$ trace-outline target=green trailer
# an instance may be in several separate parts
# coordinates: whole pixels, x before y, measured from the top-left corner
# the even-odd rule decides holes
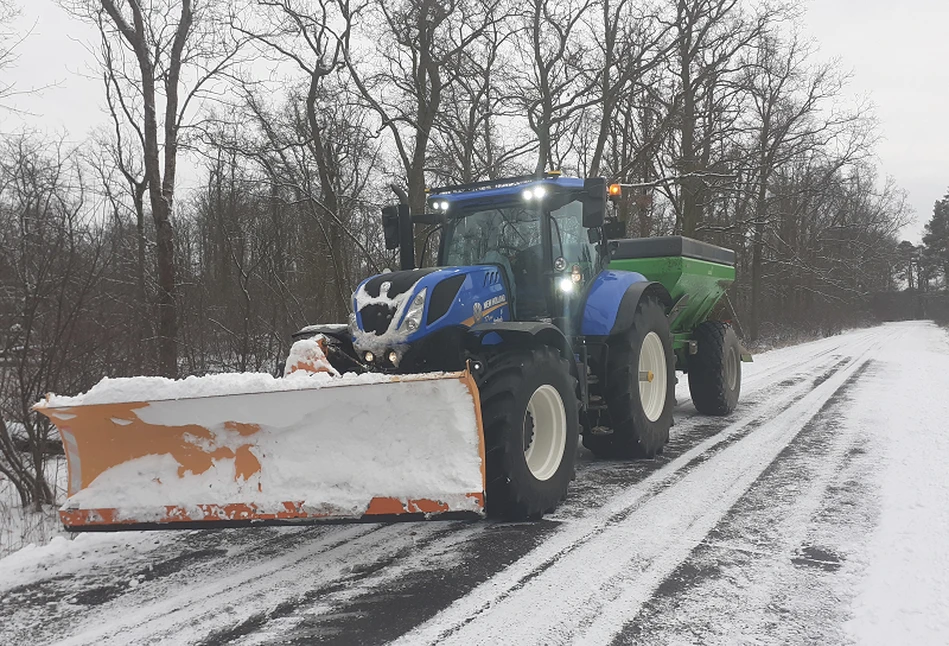
[[[675,304],[670,317],[670,327],[674,337],[673,346],[677,356],[677,369],[686,371],[687,355],[694,329],[707,320],[735,279],[735,254],[731,250],[681,236],[618,240],[610,242],[610,259],[609,268],[640,273],[648,279],[662,283]]]
[[[687,373],[695,405],[703,413],[725,415],[735,407],[740,389],[739,361],[751,361],[751,354],[742,347],[730,324],[710,318],[735,278],[735,253],[731,250],[681,236],[614,240],[610,242],[610,269],[635,272],[661,284],[669,294],[672,304],[667,314],[677,370]]]

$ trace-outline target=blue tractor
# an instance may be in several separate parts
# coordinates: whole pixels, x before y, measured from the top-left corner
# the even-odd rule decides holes
[[[742,350],[731,325],[708,317],[734,276],[733,252],[680,237],[612,241],[619,223],[606,217],[610,195],[620,191],[601,178],[579,179],[546,174],[430,190],[425,214],[411,214],[404,203],[382,210],[386,247],[400,250],[401,269],[366,278],[354,292],[349,325],[309,326],[295,336],[302,338],[319,333],[328,340],[327,357],[338,371],[407,375],[468,370],[477,382],[486,463],[485,494],[488,514],[509,519],[535,518],[555,508],[565,496],[574,472],[579,441],[601,459],[651,458],[661,452],[669,437],[677,369],[688,372],[694,404],[702,412],[727,415],[738,402]],[[416,241],[425,237],[423,251],[437,235],[437,258],[433,267],[415,267]]]

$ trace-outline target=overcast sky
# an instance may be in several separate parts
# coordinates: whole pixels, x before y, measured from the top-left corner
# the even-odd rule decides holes
[[[875,106],[883,137],[877,149],[881,174],[893,176],[907,192],[917,215],[917,222],[904,230],[904,236],[918,243],[923,225],[931,216],[933,203],[949,192],[949,39],[944,34],[949,25],[949,0],[808,0],[804,28],[819,41],[821,57],[839,59],[842,68],[853,73],[849,89],[850,97],[868,97]],[[33,34],[19,47],[19,59],[13,79],[21,89],[50,86],[39,95],[20,98],[15,105],[31,113],[22,118],[0,113],[0,132],[9,131],[24,120],[33,127],[63,133],[71,140],[80,141],[89,130],[105,121],[100,109],[101,86],[82,41],[91,41],[96,36],[91,28],[69,17],[51,0],[18,0],[23,14],[20,23],[26,27],[33,26]]]
[[[906,236],[918,243],[923,225],[931,218],[934,203],[949,192],[949,41],[945,34],[949,24],[949,0],[809,0],[806,26],[820,44],[822,54],[829,58],[839,58],[843,69],[852,71],[850,94],[868,97],[875,105],[883,137],[877,148],[881,172],[892,176],[909,194],[910,202],[915,208],[919,222],[904,229]]]

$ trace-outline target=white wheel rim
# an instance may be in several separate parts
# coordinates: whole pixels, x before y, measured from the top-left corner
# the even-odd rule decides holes
[[[656,422],[661,415],[665,406],[667,391],[667,366],[665,352],[661,339],[655,332],[649,332],[644,339],[640,351],[638,371],[640,397],[644,413],[650,422]]]
[[[566,412],[559,392],[552,385],[541,385],[532,395],[529,401],[524,421],[524,428],[532,419],[533,427],[532,436],[529,441],[525,433],[525,459],[529,470],[536,479],[544,481],[552,477],[558,470],[562,462],[566,446],[567,428]]]
[[[729,390],[734,391],[737,385],[739,365],[738,352],[734,349],[730,349],[726,352],[725,371],[726,382]]]

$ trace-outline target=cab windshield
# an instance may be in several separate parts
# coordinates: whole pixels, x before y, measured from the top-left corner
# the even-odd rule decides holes
[[[548,308],[544,281],[543,261],[544,257],[542,225],[543,209],[535,204],[501,206],[473,211],[450,217],[444,231],[442,266],[464,266],[491,264],[502,268],[519,319],[543,316]]]
[[[445,229],[445,254],[441,264],[448,266],[459,266],[496,263],[500,254],[510,260],[511,256],[534,249],[539,257],[542,249],[541,217],[542,213],[536,206],[525,205],[494,208],[476,211],[452,218]]]

